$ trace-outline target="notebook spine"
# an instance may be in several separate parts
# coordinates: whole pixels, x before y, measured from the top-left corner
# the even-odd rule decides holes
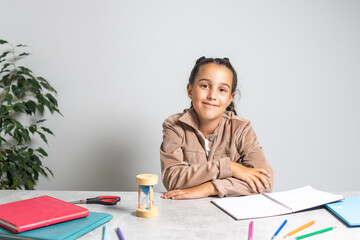
[[[266,194],[261,194],[270,200],[288,209],[292,212],[293,212],[293,209],[282,203],[272,198]]]

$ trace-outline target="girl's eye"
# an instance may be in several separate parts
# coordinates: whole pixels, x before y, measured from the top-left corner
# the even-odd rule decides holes
[[[208,85],[204,84],[202,84],[201,87],[204,88],[208,88]]]
[[[223,93],[227,92],[226,91],[226,89],[225,88],[221,88],[219,91]]]

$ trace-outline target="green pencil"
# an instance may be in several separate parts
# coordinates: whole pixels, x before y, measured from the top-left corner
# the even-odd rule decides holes
[[[296,237],[296,240],[302,239],[308,237],[318,234],[326,232],[334,229],[336,227],[331,227],[317,231],[307,234]]]

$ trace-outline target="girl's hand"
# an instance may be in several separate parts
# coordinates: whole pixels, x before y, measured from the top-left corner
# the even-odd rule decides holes
[[[232,176],[245,182],[251,187],[254,192],[256,192],[261,193],[264,186],[265,188],[269,187],[269,183],[267,177],[270,177],[270,175],[265,169],[261,168],[250,168],[243,166],[243,165],[233,161],[230,161],[232,170]]]
[[[171,199],[175,200],[182,199],[191,199],[204,198],[213,195],[217,195],[217,191],[214,186],[211,182],[207,182],[192,188],[184,189],[172,190],[168,192],[163,194],[161,197],[165,199]]]

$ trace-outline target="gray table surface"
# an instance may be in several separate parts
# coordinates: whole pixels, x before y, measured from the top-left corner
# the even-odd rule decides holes
[[[159,209],[159,216],[155,218],[140,218],[136,216],[137,200],[137,192],[108,192],[86,191],[22,191],[0,190],[0,204],[34,197],[43,195],[47,195],[67,201],[78,200],[101,195],[117,195],[121,197],[121,202],[114,206],[110,206],[87,204],[81,205],[92,211],[109,213],[113,215],[113,219],[108,224],[108,240],[118,239],[114,229],[119,226],[124,235],[125,239],[227,239],[248,239],[248,233],[250,220],[243,220],[237,221],[226,214],[210,202],[212,198],[189,200],[166,200],[160,198],[161,193],[154,193],[154,198],[155,204]],[[254,219],[254,235],[253,239],[270,239],[271,237],[284,220],[287,219],[287,223],[276,239],[282,239],[285,234],[312,220],[316,220],[314,225],[287,239],[293,239],[297,236],[332,226],[337,228],[332,231],[307,238],[308,240],[325,239],[360,239],[360,227],[353,228],[349,228],[323,207],[287,215],[264,218]],[[102,227],[99,227],[78,239],[95,240],[102,239]],[[337,194],[341,194],[345,197],[354,196],[360,196],[360,192],[333,192]]]

